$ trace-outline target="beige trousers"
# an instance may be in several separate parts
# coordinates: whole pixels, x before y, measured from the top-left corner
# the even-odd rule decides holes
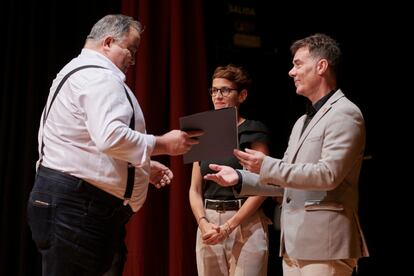
[[[312,260],[313,261],[305,260],[299,260],[289,257],[285,255],[283,258],[283,275],[286,276],[352,276],[353,271],[357,264],[357,259],[351,259],[329,260],[324,261]]]
[[[244,275],[255,276],[267,276],[268,246],[268,220],[264,215],[260,209],[234,230],[227,239],[216,245],[207,245],[202,242],[200,228],[197,232],[196,249],[197,267],[199,276],[240,276]],[[218,212],[207,208],[205,211],[209,221],[218,225],[222,225],[236,213],[235,211]]]

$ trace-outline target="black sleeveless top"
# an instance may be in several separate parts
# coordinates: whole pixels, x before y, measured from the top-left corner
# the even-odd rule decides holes
[[[243,150],[246,148],[250,148],[253,142],[259,142],[269,144],[269,138],[268,131],[265,125],[259,121],[249,120],[246,119],[243,123],[238,126],[239,149]],[[230,200],[235,199],[232,189],[232,187],[223,187],[219,185],[212,181],[204,180],[203,185],[203,190],[204,198],[208,199],[225,200]],[[212,163],[229,166],[235,169],[242,169],[242,167],[239,163],[237,158],[233,155],[232,155],[227,158],[216,160],[209,160],[201,161],[200,164],[201,175],[203,176],[214,171],[208,169],[208,165]]]

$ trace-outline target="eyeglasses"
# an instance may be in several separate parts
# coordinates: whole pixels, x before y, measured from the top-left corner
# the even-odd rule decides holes
[[[223,97],[228,97],[232,90],[233,91],[238,91],[238,89],[226,87],[217,88],[213,87],[208,89],[209,93],[212,97],[216,97],[218,95],[219,91]]]

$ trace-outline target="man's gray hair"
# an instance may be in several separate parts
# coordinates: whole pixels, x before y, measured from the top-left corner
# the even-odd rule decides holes
[[[131,27],[135,29],[140,33],[143,31],[141,23],[133,19],[132,17],[120,14],[116,14],[112,15],[107,15],[98,21],[92,28],[90,33],[87,37],[87,40],[91,40],[98,41],[110,34],[115,40],[120,41],[129,31]]]
[[[307,47],[311,56],[316,57],[323,58],[327,60],[334,72],[337,72],[339,63],[341,58],[341,51],[338,42],[326,34],[319,33],[312,35],[302,39],[295,41],[290,48],[292,54],[294,55],[298,49]]]

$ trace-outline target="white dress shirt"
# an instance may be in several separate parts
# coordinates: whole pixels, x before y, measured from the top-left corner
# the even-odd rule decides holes
[[[116,67],[108,58],[93,50],[83,49],[80,55],[68,63],[58,74],[51,87],[46,107],[49,108],[52,97],[57,87],[64,76],[72,70],[83,65],[98,65],[106,68],[89,68],[78,71],[67,79],[53,103],[44,127],[42,114],[38,137],[39,145],[39,156],[43,136],[44,146],[43,166],[70,174],[80,178],[117,197],[123,199],[127,180],[127,162],[131,163],[136,167],[133,193],[129,203],[135,212],[141,208],[145,200],[148,188],[150,167],[150,156],[155,145],[155,137],[146,133],[144,116],[136,98],[125,83],[125,74]],[[124,86],[127,90],[133,103],[135,120],[135,131],[129,128],[132,112],[131,105],[126,96]]]

